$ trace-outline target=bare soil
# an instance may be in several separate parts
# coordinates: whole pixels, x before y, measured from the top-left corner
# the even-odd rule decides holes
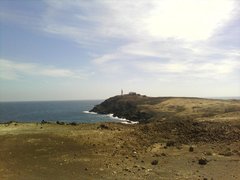
[[[65,125],[53,124],[27,123],[18,123],[0,124],[0,179],[14,180],[63,179],[162,179],[214,179],[219,180],[224,179],[228,180],[235,179],[240,179],[240,124],[238,120],[233,123],[219,122],[215,123],[203,121],[196,122],[187,120],[177,121],[172,121],[158,121],[146,124],[128,125],[114,123],[94,124]]]

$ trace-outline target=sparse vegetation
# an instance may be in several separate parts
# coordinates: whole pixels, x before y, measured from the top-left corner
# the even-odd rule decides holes
[[[65,123],[64,122],[56,121],[56,124],[61,125],[65,125]]]
[[[42,119],[41,124],[48,124],[50,122],[48,122],[44,120],[43,121]]]
[[[69,125],[76,126],[78,124],[76,122],[73,122],[69,123]]]
[[[98,126],[98,129],[108,129],[110,128],[106,125],[104,124],[100,124],[102,125]]]

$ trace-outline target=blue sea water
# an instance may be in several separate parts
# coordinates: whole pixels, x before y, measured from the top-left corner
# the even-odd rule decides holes
[[[107,115],[92,114],[87,112],[90,110],[96,105],[102,102],[102,100],[83,100],[81,101],[51,101],[29,102],[0,102],[0,122],[16,121],[19,122],[39,122],[43,120],[53,122],[58,121],[69,122],[86,123],[103,122],[107,122],[111,121],[118,122],[121,120]]]

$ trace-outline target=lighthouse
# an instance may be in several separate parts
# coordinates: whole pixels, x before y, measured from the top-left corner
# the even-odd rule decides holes
[[[123,96],[123,89],[121,89],[121,96]]]

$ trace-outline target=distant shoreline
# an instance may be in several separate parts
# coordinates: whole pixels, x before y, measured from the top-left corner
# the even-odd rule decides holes
[[[28,103],[35,102],[66,102],[83,101],[103,101],[106,99],[78,99],[70,100],[72,99],[68,99],[64,100],[11,100],[7,101],[3,100],[5,101],[0,100],[0,103],[13,103],[30,102]],[[213,97],[215,96],[211,97],[213,96],[208,97],[202,96],[204,97],[196,96],[155,96],[158,97],[164,97],[181,98],[195,98],[212,99],[223,99],[230,100],[235,99],[239,100],[240,98],[240,96],[219,96]]]
[[[73,102],[84,101],[82,102],[87,101],[104,101],[104,99],[88,99],[90,100],[86,99],[82,99],[84,100],[20,100],[14,101],[16,100],[6,101],[1,101],[0,99],[0,103],[29,103],[27,102],[31,103],[34,102],[32,103],[41,102]]]

